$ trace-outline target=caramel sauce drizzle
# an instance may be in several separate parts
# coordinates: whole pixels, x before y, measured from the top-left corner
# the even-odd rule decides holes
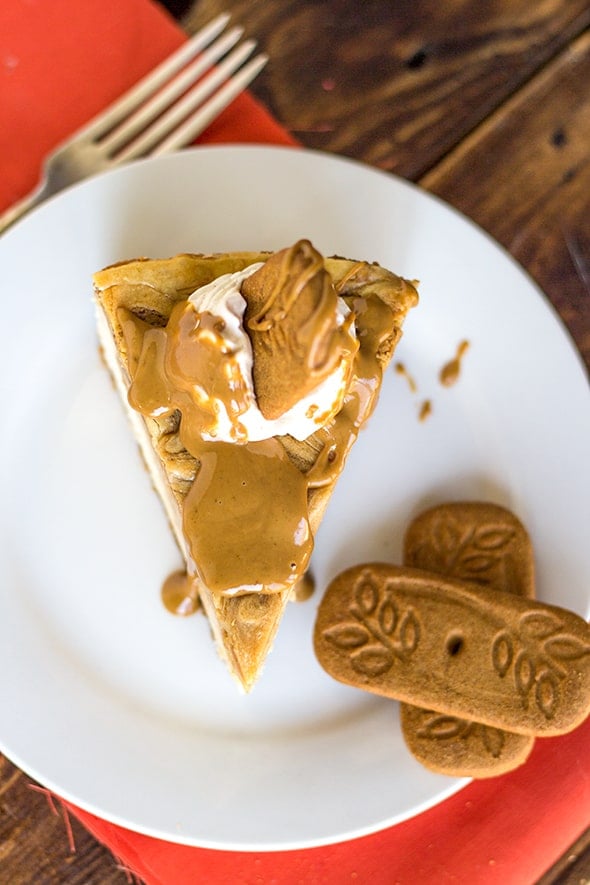
[[[417,393],[417,385],[413,376],[409,372],[404,364],[400,362],[397,362],[394,367],[395,372],[401,376],[404,377],[408,384],[409,389],[413,393]]]
[[[376,295],[367,295],[363,300],[362,307],[356,304],[355,315],[360,348],[354,358],[352,375],[342,407],[335,420],[314,434],[314,438],[321,442],[321,451],[315,463],[306,474],[310,488],[321,488],[334,482],[342,470],[344,462],[359,433],[361,427],[371,414],[375,406],[382,376],[382,367],[376,355],[390,333],[392,322],[391,309]]]
[[[225,345],[219,320],[208,313],[198,314],[190,302],[182,301],[174,307],[167,326],[153,328],[122,307],[119,312],[132,380],[129,392],[129,404],[145,416],[158,417],[181,410],[180,437],[183,445],[199,464],[197,474],[183,503],[183,526],[198,579],[216,593],[277,592],[294,585],[305,573],[314,543],[308,519],[308,491],[333,483],[343,468],[343,463],[361,427],[374,408],[383,370],[376,354],[392,332],[392,310],[375,294],[362,295],[362,285],[352,301],[348,323],[356,322],[358,349],[351,361],[349,385],[340,412],[309,439],[320,455],[306,474],[292,463],[278,437],[260,442],[246,442],[238,420],[247,407],[247,388],[242,383],[234,355]],[[318,259],[297,263],[298,273],[293,272],[297,245],[281,253],[279,279],[261,308],[248,321],[260,330],[280,327],[293,303],[318,276]],[[330,335],[327,320],[328,312],[335,323],[333,285],[328,299],[323,279],[321,295],[300,338],[310,338],[309,359],[313,369],[325,364],[340,345],[338,335]],[[203,441],[203,434],[213,434],[216,398],[224,403],[235,427],[234,443]],[[164,586],[164,604],[182,615],[194,606],[193,593],[176,577]],[[331,344],[319,353],[312,345],[327,333]],[[247,281],[250,285],[260,271],[255,272]]]
[[[222,338],[223,322],[206,312],[198,314],[188,302],[181,302],[173,308],[167,327],[161,328],[150,328],[145,332],[128,398],[131,406],[146,416],[159,417],[180,409],[183,415],[181,426],[181,437],[186,449],[197,457],[193,450],[199,446],[203,435],[214,435],[219,407],[215,402],[220,401],[233,418],[232,422],[236,443],[245,436],[238,419],[248,408],[250,394],[242,378],[237,360]],[[120,309],[119,314],[124,311],[122,326],[128,350],[133,346],[143,322],[124,309]]]
[[[278,345],[303,360],[308,377],[315,379],[330,374],[343,355],[350,352],[350,331],[355,318],[350,314],[340,326],[336,325],[337,294],[330,276],[324,268],[323,258],[308,241],[302,240],[285,250],[272,256],[259,271],[252,275],[243,288],[246,292],[259,285],[258,281],[271,279],[267,294],[260,307],[246,318],[246,327],[249,332],[255,333],[266,332],[265,340],[272,350]],[[307,298],[311,306],[307,316],[295,323],[287,322],[295,305],[300,306],[302,298]],[[274,278],[270,276],[271,269],[275,269]]]
[[[199,448],[200,468],[185,500],[183,511],[183,527],[191,545],[191,553],[201,579],[211,590],[221,593],[233,590],[276,592],[295,582],[305,569],[311,555],[313,540],[307,514],[307,485],[304,477],[289,459],[278,439],[273,439],[241,445],[217,442]]]
[[[315,577],[308,571],[296,582],[293,592],[294,601],[298,603],[307,601],[314,593],[316,588]]]
[[[469,341],[463,340],[458,345],[455,357],[445,364],[441,369],[439,375],[439,381],[444,386],[449,387],[455,384],[458,380],[460,375],[462,360],[469,347]]]
[[[277,439],[245,444],[239,429],[239,416],[246,407],[246,390],[236,376],[236,364],[232,354],[221,345],[213,317],[206,314],[198,315],[189,303],[179,303],[173,310],[167,327],[147,330],[128,397],[130,405],[146,416],[163,416],[179,409],[182,415],[179,431],[182,444],[200,464],[197,475],[183,503],[183,527],[200,579],[214,592],[244,592],[263,589],[272,592],[292,583],[305,570],[313,544],[307,513],[307,484],[305,478],[290,461]],[[203,432],[212,433],[215,415],[214,398],[205,394],[206,390],[222,398],[238,421],[234,444],[203,441]],[[133,328],[132,314],[125,317],[124,333],[135,339],[139,326]]]
[[[296,276],[292,273],[296,259],[299,242],[285,251],[281,261],[280,270],[275,283],[266,300],[259,309],[249,318],[247,325],[251,330],[262,331],[268,331],[287,317],[290,310],[304,288],[323,268],[323,261],[319,253],[310,251],[309,259],[306,266]],[[317,310],[318,314],[321,312],[323,304],[319,302]]]
[[[161,591],[161,598],[166,609],[172,614],[185,617],[193,614],[200,608],[200,603],[197,584],[183,569],[172,573],[165,579]]]
[[[431,400],[427,399],[422,402],[420,407],[418,416],[420,422],[424,422],[432,413],[432,405]]]
[[[450,387],[454,385],[459,379],[462,366],[462,361],[470,345],[469,341],[463,339],[459,344],[455,356],[450,360],[444,364],[439,373],[438,377],[439,381],[443,386]],[[402,362],[397,362],[394,366],[395,372],[406,379],[411,393],[415,395],[418,391],[418,387],[413,377]],[[429,418],[433,410],[431,399],[426,399],[421,402],[418,412],[418,420],[423,423]]]

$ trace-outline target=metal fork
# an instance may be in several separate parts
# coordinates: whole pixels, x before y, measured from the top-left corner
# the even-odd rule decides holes
[[[235,26],[224,32],[230,16],[223,13],[198,32],[176,52],[140,81],[112,105],[56,148],[44,161],[42,180],[35,190],[0,216],[0,234],[24,214],[49,196],[71,184],[95,173],[141,157],[165,154],[189,144],[241,93],[258,74],[269,59],[263,52],[247,62],[256,45],[255,40],[247,40],[238,45],[244,29]]]

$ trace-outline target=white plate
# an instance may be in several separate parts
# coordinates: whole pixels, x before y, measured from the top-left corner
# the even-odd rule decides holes
[[[131,828],[182,843],[230,849],[272,850],[325,844],[381,829],[439,802],[466,782],[428,773],[405,751],[396,704],[338,685],[314,661],[310,636],[321,589],[341,568],[368,559],[400,560],[400,533],[419,509],[447,498],[484,498],[512,507],[530,529],[537,553],[538,597],[588,615],[590,578],[590,471],[590,396],[582,363],[549,306],[524,272],[482,232],[450,208],[405,182],[355,163],[303,150],[254,147],[203,148],[133,165],[85,182],[44,205],[0,240],[3,296],[0,577],[0,743],[3,751],[30,775],[87,810]],[[214,651],[204,617],[178,620],[165,613],[158,598],[162,579],[180,560],[97,349],[89,282],[93,270],[126,257],[192,251],[279,248],[305,236],[322,251],[378,261],[421,283],[422,304],[411,314],[397,356],[416,378],[417,394],[390,368],[377,412],[355,447],[317,539],[313,565],[319,588],[316,598],[289,609],[262,679],[251,696],[241,697]],[[458,385],[441,388],[436,374],[463,338],[470,342]],[[419,404],[432,399],[432,417],[418,421]]]

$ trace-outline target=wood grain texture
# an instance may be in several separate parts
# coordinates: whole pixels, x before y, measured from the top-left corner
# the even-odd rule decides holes
[[[537,885],[586,885],[590,880],[590,827],[580,837],[542,878],[538,881]]]
[[[5,885],[87,885],[129,885],[131,879],[108,850],[99,844],[65,809],[59,801],[52,799],[29,778],[0,754],[0,884]]]
[[[226,9],[272,58],[251,89],[306,146],[350,156],[416,181],[461,210],[498,239],[538,282],[563,319],[590,368],[590,2],[586,0],[416,0],[323,0],[195,0],[168,0],[176,15],[186,12],[183,21],[189,33]],[[133,881],[114,858],[72,819],[73,853],[65,819],[59,804],[54,809],[28,778],[0,755],[0,885],[120,885]],[[541,885],[568,885],[590,880],[590,830],[545,876]]]
[[[526,268],[548,296],[569,329],[586,363],[590,369],[590,130],[590,33],[586,33],[570,45],[500,109],[494,113],[420,182],[424,187],[449,201],[488,231]]]
[[[199,0],[185,20],[189,31],[201,26],[213,15],[227,8],[270,55],[271,62],[252,88],[284,125],[307,146],[351,156],[415,180],[439,160],[590,23],[588,0],[517,0],[496,2],[409,0],[387,3],[377,0],[332,0],[320,4],[311,0],[287,0],[253,3],[248,0]]]

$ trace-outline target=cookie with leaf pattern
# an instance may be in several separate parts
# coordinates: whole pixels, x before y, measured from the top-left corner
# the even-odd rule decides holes
[[[534,567],[532,546],[528,533],[519,519],[506,508],[487,502],[450,502],[433,507],[420,514],[408,526],[404,539],[404,564],[479,584],[494,590],[499,590],[530,598],[534,598]]]
[[[526,598],[534,598],[534,561],[532,545],[528,533],[518,518],[506,508],[491,503],[470,501],[445,503],[428,509],[413,520],[408,527],[404,539],[404,564],[481,584],[491,591],[511,592]],[[400,707],[400,721],[405,742],[412,754],[429,769],[452,776],[479,778],[497,776],[518,767],[526,761],[534,744],[535,738],[403,703]]]
[[[320,665],[335,679],[364,690],[452,716],[475,721],[499,729],[527,735],[558,735],[574,729],[590,713],[590,626],[576,613],[500,591],[490,592],[488,587],[414,569],[373,562],[345,570],[330,583],[319,606],[314,631],[314,649]]]

